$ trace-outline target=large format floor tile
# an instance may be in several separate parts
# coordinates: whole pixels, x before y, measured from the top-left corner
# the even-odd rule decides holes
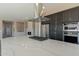
[[[49,39],[44,41],[39,41],[32,39],[29,38],[25,36],[21,36],[23,37],[13,37],[2,39],[1,43],[3,44],[1,44],[2,50],[2,55],[5,56],[68,56],[72,55],[70,56],[75,55],[73,56],[78,55],[79,57],[79,45],[70,43],[63,42]]]

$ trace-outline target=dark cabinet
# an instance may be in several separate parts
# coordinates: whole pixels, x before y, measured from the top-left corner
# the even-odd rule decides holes
[[[64,11],[63,14],[63,24],[64,22],[68,22],[72,19],[70,19],[69,11]]]
[[[74,21],[76,22],[79,21],[78,16],[79,18],[79,7],[71,9],[71,21],[75,22]]]
[[[63,38],[63,24],[67,23],[78,22],[79,20],[79,7],[77,7],[67,10],[57,13],[53,14],[48,16],[49,19],[50,17],[49,26],[49,38],[57,40],[61,40],[62,42]]]
[[[62,40],[63,34],[63,30],[62,19],[63,19],[62,15],[63,17],[62,13],[56,13],[58,14],[53,14],[51,17],[51,18],[49,26],[49,37],[52,39],[58,40]]]
[[[59,24],[57,24],[56,35],[56,40],[61,40],[62,42],[63,38],[63,27],[61,23]]]
[[[67,10],[63,12],[63,20],[64,24],[66,22],[75,22],[79,21],[78,16],[79,18],[79,7],[75,7],[77,8],[74,8]]]
[[[62,23],[63,17],[62,13],[58,13],[57,16],[57,22],[56,27],[57,25],[56,32],[56,40],[61,40],[62,42],[63,38],[63,24]]]
[[[56,37],[56,14],[53,15],[49,17],[52,19],[50,19],[49,28],[49,36],[51,39],[55,39]]]

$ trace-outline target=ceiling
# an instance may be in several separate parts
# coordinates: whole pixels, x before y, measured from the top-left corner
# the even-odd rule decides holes
[[[45,10],[44,13],[45,11],[44,15],[48,15],[62,11],[68,9],[79,6],[79,3],[44,3],[43,5],[45,6]]]
[[[3,20],[19,20],[30,19],[34,17],[34,3],[0,3],[0,19]]]
[[[35,16],[35,3],[0,3],[0,20],[24,20],[33,19]],[[45,6],[44,12],[44,16],[52,14],[58,12],[71,8],[78,6],[79,6],[79,4],[75,3],[76,4],[69,3],[71,4],[67,3],[62,3],[64,4],[60,3],[62,4],[56,3],[43,3],[43,6]]]

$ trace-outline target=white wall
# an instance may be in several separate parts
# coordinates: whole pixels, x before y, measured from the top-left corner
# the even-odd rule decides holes
[[[28,26],[27,26],[27,34],[28,32],[31,32],[31,35],[28,35],[28,36],[40,36],[41,35],[40,25],[41,25],[41,22],[34,22],[35,23],[35,26],[34,25],[32,21],[29,21],[27,22]],[[34,31],[36,31],[34,32]],[[34,28],[35,27],[35,28]]]
[[[14,37],[20,36],[24,36],[26,34],[23,32],[14,32],[14,36],[13,34]]]
[[[27,34],[28,38],[29,36],[33,36],[33,22],[32,21],[28,21],[27,24]],[[31,32],[31,35],[28,35],[28,32]]]
[[[13,22],[13,27],[12,36],[16,37],[17,36],[24,36],[26,34],[25,29],[25,27],[24,27],[24,31],[22,32],[17,32],[16,24],[17,26],[16,22],[17,21]],[[24,26],[25,26],[25,24],[23,20]],[[21,22],[20,20],[19,22]]]

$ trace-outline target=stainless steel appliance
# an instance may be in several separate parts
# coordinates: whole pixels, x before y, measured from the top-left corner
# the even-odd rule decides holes
[[[74,23],[70,23],[66,24],[68,23],[64,24],[63,25],[63,39],[65,42],[78,43],[78,22]]]
[[[68,24],[64,24],[64,30],[76,30],[77,32],[78,28],[78,23],[70,23]]]

